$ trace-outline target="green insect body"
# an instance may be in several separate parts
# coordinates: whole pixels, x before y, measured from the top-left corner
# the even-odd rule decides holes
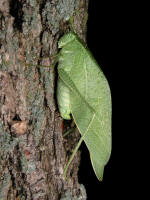
[[[59,110],[61,114],[62,118],[67,119],[65,120],[69,120],[71,119],[70,114],[71,113],[70,106],[69,88],[65,85],[63,81],[59,78],[58,80],[57,87],[57,100],[59,108]]]
[[[108,161],[110,157],[111,149],[111,96],[109,86],[107,81],[103,73],[95,60],[92,55],[86,47],[81,41],[76,34],[70,32],[62,37],[59,41],[58,45],[60,49],[61,47],[60,53],[58,69],[59,78],[57,92],[58,104],[61,115],[64,119],[70,119],[70,114],[72,114],[74,120],[81,134],[81,138],[70,159],[65,170],[65,174],[68,167],[79,147],[82,141],[84,140],[86,144],[89,151],[92,165],[96,175],[99,180],[103,180],[103,175],[104,167]]]

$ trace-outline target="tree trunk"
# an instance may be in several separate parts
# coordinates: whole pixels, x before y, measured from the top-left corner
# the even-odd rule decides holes
[[[68,160],[80,137],[78,131],[75,131],[64,139],[62,135],[63,130],[63,121],[58,111],[56,97],[57,75],[57,68],[49,67],[45,68],[39,65],[53,66],[52,65],[58,52],[58,48],[57,44],[60,37],[71,27],[85,41],[88,3],[87,0],[6,0],[0,0],[0,200],[53,200],[86,199],[86,193],[83,185],[78,184],[78,170],[80,159],[80,152],[77,153],[68,170],[67,176],[67,180],[64,178],[63,171]]]

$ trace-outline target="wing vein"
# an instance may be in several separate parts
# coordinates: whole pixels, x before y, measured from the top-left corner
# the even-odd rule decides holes
[[[107,149],[103,139],[97,134],[98,133],[94,131],[92,132],[96,134],[94,135],[97,135],[99,139],[100,140],[107,151],[109,153],[111,152]]]

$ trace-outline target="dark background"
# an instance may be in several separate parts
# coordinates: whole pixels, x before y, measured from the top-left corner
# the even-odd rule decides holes
[[[95,1],[89,0],[89,6],[87,30],[87,41],[88,47],[94,56],[96,60],[100,66],[106,77],[109,83],[112,93],[112,67],[113,65],[111,64],[112,60],[108,55],[108,51],[107,51],[109,47],[108,41],[110,40],[109,37],[109,29],[110,29],[107,17],[107,11],[105,12],[105,6],[104,6],[102,1]],[[84,143],[81,144],[80,150],[82,151],[81,158],[81,162],[79,170],[79,182],[83,184],[85,184],[84,185],[86,189],[88,200],[99,199],[108,198],[110,194],[110,189],[113,185],[113,180],[112,173],[113,175],[112,164],[112,153],[110,159],[108,163],[105,167],[104,172],[103,182],[99,182],[95,175],[95,174],[92,167],[89,155],[89,153]]]

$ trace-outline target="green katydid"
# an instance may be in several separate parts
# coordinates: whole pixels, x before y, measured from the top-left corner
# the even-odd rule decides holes
[[[92,165],[96,175],[99,180],[103,180],[103,175],[104,167],[107,163],[110,157],[111,149],[111,95],[108,83],[103,73],[95,60],[90,52],[76,34],[71,32],[66,34],[60,39],[58,43],[58,47],[61,48],[59,55],[58,62],[58,75],[59,75],[57,91],[57,99],[59,108],[62,118],[67,119],[67,120],[71,119],[70,114],[72,114],[73,118],[78,129],[81,134],[81,137],[66,167],[64,173],[66,177],[66,172],[70,164],[82,141],[84,141],[89,151]]]
[[[84,44],[78,37],[77,35],[71,32],[66,34],[59,40],[58,45],[61,49],[57,57],[56,61],[58,61],[58,71],[59,79],[58,77],[57,97],[58,105],[62,118],[67,119],[67,120],[71,119],[70,114],[72,114],[73,118],[78,129],[81,134],[81,138],[78,143],[66,167],[64,172],[65,176],[69,165],[71,162],[81,143],[83,139],[89,151],[92,165],[96,175],[99,180],[103,180],[103,175],[104,167],[107,163],[110,157],[111,151],[111,95],[108,83],[104,75],[99,66],[90,52]]]

